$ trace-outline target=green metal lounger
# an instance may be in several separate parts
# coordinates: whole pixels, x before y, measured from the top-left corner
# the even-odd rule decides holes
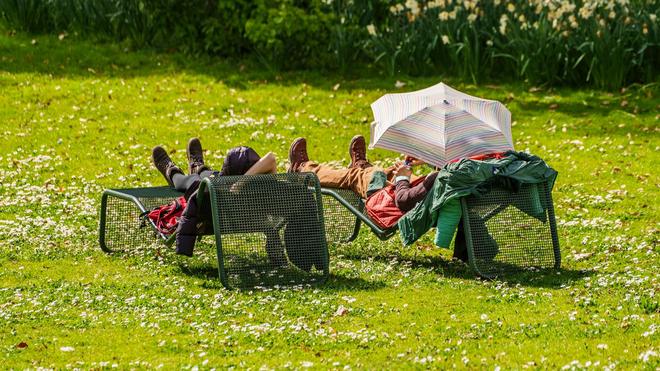
[[[325,235],[323,206],[318,178],[312,173],[281,174],[206,178],[200,185],[197,201],[200,212],[199,235],[215,235],[219,275],[224,286],[228,288],[316,283],[324,282],[329,274],[329,257]],[[139,214],[166,203],[182,195],[169,187],[150,187],[131,189],[108,189],[102,194],[99,241],[101,248],[107,252],[144,248],[159,243],[172,244],[175,237],[162,235],[148,219],[141,218]]]
[[[368,226],[375,235],[381,240],[387,240],[393,236],[398,230],[397,226],[387,229],[383,229],[376,225],[368,216],[365,211],[364,202],[358,194],[350,190],[330,188],[322,188],[321,191],[324,196],[324,200],[326,219],[331,220],[343,220],[342,225],[338,228],[328,231],[328,239],[333,242],[351,242],[357,237],[362,222]],[[351,235],[347,233],[347,225],[352,225]],[[332,218],[326,217],[330,213],[334,213]],[[339,210],[344,210],[343,216]]]
[[[462,198],[462,222],[468,253],[469,263],[478,275],[487,278],[493,278],[503,274],[524,269],[547,268],[560,268],[561,260],[553,204],[549,184],[543,183],[534,185],[524,184],[517,193],[501,188],[494,188],[489,192],[481,196],[470,196]],[[343,216],[344,220],[354,220],[354,228],[349,234],[347,228],[336,230],[328,233],[328,240],[332,242],[350,242],[357,236],[361,223],[365,223],[379,239],[385,240],[397,233],[397,226],[384,230],[374,224],[364,210],[364,204],[358,195],[351,191],[323,188],[321,191],[324,196],[325,210],[340,215],[335,209],[341,206],[348,215],[353,215],[353,219]],[[335,204],[335,206],[326,201],[329,197]]]

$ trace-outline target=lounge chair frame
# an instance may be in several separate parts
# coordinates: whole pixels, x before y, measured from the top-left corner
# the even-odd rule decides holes
[[[561,258],[550,183],[541,183],[536,185],[523,185],[518,192],[497,188],[478,196],[468,196],[461,199],[463,229],[466,241],[469,264],[480,277],[494,278],[515,270],[542,268],[560,268]],[[149,187],[129,189],[109,189],[103,193],[101,203],[99,244],[103,251],[114,252],[118,244],[123,247],[140,247],[154,242],[172,246],[175,237],[161,234],[148,218],[140,222],[138,215],[183,195],[169,187]],[[397,234],[398,228],[382,229],[370,220],[364,209],[362,198],[350,190],[321,188],[315,175],[311,174],[296,175],[279,174],[253,176],[266,181],[285,181],[291,177],[302,176],[302,183],[315,197],[317,213],[312,229],[324,230],[322,246],[325,262],[329,261],[326,238],[331,242],[351,242],[358,236],[362,223],[381,240],[386,240]],[[219,275],[223,285],[229,288],[235,286],[229,281],[223,247],[223,236],[232,232],[223,229],[222,213],[218,207],[212,207],[211,212],[210,228],[202,233],[215,235]],[[198,198],[199,205],[207,203],[217,205],[219,201],[215,189],[223,184],[230,186],[239,180],[220,176],[226,183],[206,179],[201,183]],[[113,234],[108,242],[108,225],[127,223],[126,233]],[[126,220],[113,220],[112,212],[120,209],[131,214]],[[313,281],[324,282],[329,273],[328,264],[323,263],[323,276]],[[535,205],[541,208],[534,214],[530,214]],[[279,232],[284,225],[275,226]]]
[[[215,235],[219,279],[226,288],[278,285],[321,283],[329,276],[329,257],[325,235],[323,209],[318,179],[313,173],[298,173],[206,178],[201,182],[197,197],[198,206],[209,205],[208,216],[200,220],[200,235]],[[142,248],[154,243],[170,246],[175,242],[175,237],[162,234],[148,218],[140,218],[141,214],[183,195],[169,187],[149,187],[129,189],[111,189],[104,191],[101,201],[99,236],[100,247],[106,252],[114,252],[118,248]],[[252,280],[250,273],[260,278]]]
[[[396,234],[398,227],[395,226],[388,229],[384,229],[375,224],[364,211],[364,203],[358,195],[351,191],[350,191],[354,196],[350,200],[346,198],[346,191],[332,188],[322,188],[321,193],[326,196],[331,197],[356,216],[355,226],[351,235],[346,238],[341,242],[351,242],[357,237],[362,223],[369,227],[373,234],[383,241],[387,240]]]
[[[550,181],[537,184],[524,184],[516,191],[495,187],[488,192],[478,195],[472,195],[461,198],[462,222],[468,255],[469,264],[479,276],[490,279],[523,269],[551,268],[560,269],[561,259]],[[365,211],[363,201],[354,192],[351,197],[346,197],[346,190],[323,188],[321,191],[324,196],[330,197],[355,216],[355,227],[351,234],[342,239],[330,238],[331,242],[352,242],[357,236],[362,223],[368,226],[372,233],[382,240],[387,240],[397,233],[398,229],[396,225],[388,229],[382,229],[369,219]],[[537,214],[534,218],[528,214],[537,200]],[[506,235],[508,227],[516,236]]]

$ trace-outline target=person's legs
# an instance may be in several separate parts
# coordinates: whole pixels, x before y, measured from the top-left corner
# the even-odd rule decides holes
[[[275,174],[277,171],[277,165],[275,156],[272,152],[268,152],[265,156],[261,157],[258,161],[251,166],[249,168],[245,173],[245,175],[268,174]]]
[[[356,167],[347,169],[335,169],[329,166],[309,161],[298,166],[298,172],[314,172],[319,179],[321,186],[326,187],[333,188],[350,189],[357,193],[363,198],[367,198],[367,191],[375,171],[381,170],[377,167],[359,168]]]
[[[180,192],[186,192],[190,186],[202,179],[201,176],[197,174],[187,175],[180,173],[176,173],[172,175],[172,182],[175,189]]]
[[[480,242],[478,246],[475,246],[474,254],[475,259],[483,261],[492,261],[499,252],[499,248],[497,242],[489,232],[485,221],[481,218],[470,218],[470,228],[473,239],[475,235]],[[463,219],[462,217],[458,225],[456,235],[454,241],[454,250],[453,257],[468,263],[469,259]]]
[[[340,188],[353,190],[365,199],[368,195],[369,186],[373,178],[374,173],[383,170],[378,167],[371,166],[366,159],[366,146],[359,146],[360,142],[364,145],[364,138],[360,141],[361,136],[355,136],[351,142],[350,151],[352,161],[350,169],[335,169],[329,166],[320,164],[310,161],[307,153],[306,142],[305,138],[297,138],[292,144],[289,151],[289,155],[290,165],[289,172],[314,172],[319,179],[321,186],[335,188]]]
[[[453,258],[458,259],[468,264],[468,256],[467,245],[465,236],[463,220],[461,220],[458,225],[454,241],[454,245]]]

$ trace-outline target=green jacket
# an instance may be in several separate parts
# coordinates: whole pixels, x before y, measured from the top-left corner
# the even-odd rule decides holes
[[[431,228],[437,226],[439,210],[449,201],[469,195],[478,195],[486,193],[492,184],[497,184],[516,189],[522,184],[536,184],[549,181],[551,190],[558,172],[551,168],[539,157],[522,152],[508,151],[501,159],[475,160],[465,159],[445,165],[438,175],[433,186],[424,199],[398,221],[398,225],[402,242],[406,245],[412,244]]]

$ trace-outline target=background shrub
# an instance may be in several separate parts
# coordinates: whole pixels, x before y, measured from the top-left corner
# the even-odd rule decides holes
[[[657,18],[660,12],[660,2],[656,0],[398,0],[83,0],[1,0],[0,17],[8,27],[34,33],[70,32],[132,43],[136,47],[151,47],[169,51],[235,57],[255,56],[267,66],[274,69],[307,68],[337,69],[346,73],[355,66],[373,64],[389,74],[450,74],[475,83],[487,78],[522,79],[534,84],[566,85],[591,85],[606,89],[614,89],[633,82],[655,82],[660,72],[660,35]]]
[[[240,1],[235,0],[233,1],[210,1],[211,4],[217,3],[215,10],[201,17],[202,31],[201,49],[205,52],[213,55],[230,56],[239,56],[250,52],[251,46],[244,34],[244,27],[253,11],[256,7],[253,1],[249,0]]]
[[[320,67],[328,64],[329,44],[329,34],[331,25],[334,20],[333,14],[323,10],[319,1],[268,0],[261,0],[250,18],[245,24],[245,35],[262,61],[280,68]]]
[[[54,30],[55,26],[52,22],[53,19],[48,10],[48,3],[41,0],[4,0],[0,2],[0,13],[4,21],[11,27],[30,32],[41,32]]]

